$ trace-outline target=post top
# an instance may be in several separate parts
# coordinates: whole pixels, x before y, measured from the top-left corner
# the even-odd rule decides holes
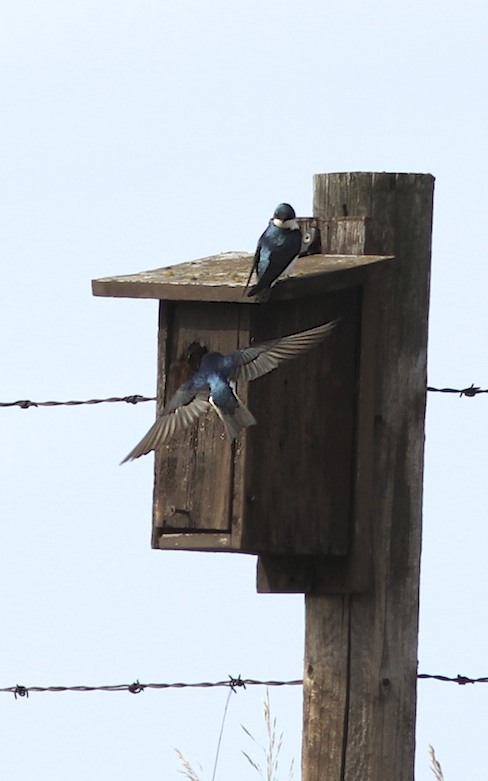
[[[110,277],[92,280],[92,291],[95,296],[150,298],[166,300],[212,301],[247,303],[257,303],[243,294],[253,261],[254,253],[238,252],[227,252],[192,261],[129,275]],[[280,300],[309,295],[328,289],[358,284],[367,268],[393,259],[393,256],[369,255],[343,255],[316,254],[300,258],[289,277],[280,281],[273,291],[273,299]]]

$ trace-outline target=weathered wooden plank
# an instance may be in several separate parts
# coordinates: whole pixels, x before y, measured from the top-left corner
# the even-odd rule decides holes
[[[158,338],[157,371],[157,391],[156,416],[160,415],[166,402],[168,377],[170,363],[169,348],[169,335],[171,330],[174,307],[172,303],[161,301],[159,305]],[[161,470],[161,452],[157,449],[154,460],[154,474],[153,497],[151,543],[153,548],[158,548],[158,542],[161,532],[159,526],[164,516],[164,510],[163,499],[160,491],[161,485],[159,477]]]
[[[345,597],[307,594],[304,687],[303,781],[383,781],[390,778],[400,781],[413,780],[418,616],[418,602],[426,369],[426,355],[433,182],[431,175],[359,173],[320,175],[315,178],[315,215],[323,221],[348,213],[368,217],[364,251],[394,254],[398,259],[394,273],[378,276],[376,292],[379,301],[373,326],[366,328],[366,339],[374,339],[376,357],[372,382],[374,409],[372,444],[373,472],[371,515],[372,529],[372,587],[367,593]]]
[[[175,437],[158,451],[156,458],[154,500],[154,547],[161,547],[160,536],[178,529],[184,531],[230,531],[232,494],[234,475],[234,447],[225,437],[222,423],[213,410],[191,428]],[[159,407],[169,399],[180,384],[191,375],[192,369],[186,358],[189,346],[193,343],[225,353],[237,348],[239,337],[239,308],[223,303],[209,306],[199,302],[176,306],[162,302],[162,308],[168,312],[160,338],[159,376],[161,380],[158,390]]]
[[[185,532],[171,533],[167,532],[158,536],[156,545],[154,547],[164,550],[206,551],[209,552],[228,551],[231,547],[231,535],[229,534],[207,532],[195,533],[183,533]]]
[[[346,556],[294,555],[279,555],[261,554],[258,559],[257,578],[257,592],[262,593],[297,593],[332,594],[360,593],[368,588],[369,564],[369,553],[367,549],[362,557],[350,553]],[[356,547],[356,539],[352,535],[352,545]]]
[[[232,550],[242,551],[242,541],[243,531],[247,516],[246,470],[245,466],[248,460],[249,436],[254,427],[251,427],[237,439],[234,445],[234,461],[233,482],[231,488],[232,501],[231,508],[231,540]],[[238,307],[239,328],[238,333],[238,344],[240,348],[248,346],[252,340],[252,334],[251,325],[253,312],[258,311],[253,307]],[[251,383],[239,381],[236,390],[239,397],[246,406],[252,410],[252,401],[250,397]]]
[[[244,303],[257,303],[243,295],[253,258],[253,254],[240,252],[229,252],[173,266],[127,275],[92,280],[93,295],[100,296],[146,298],[169,300],[222,301]],[[393,258],[376,255],[333,255],[315,254],[300,259],[289,278],[279,282],[273,290],[273,298],[277,299],[314,294],[327,287],[331,282],[321,278],[355,269],[359,272],[364,268]]]
[[[350,640],[350,595],[335,596],[316,596],[307,605],[306,648],[304,683],[304,721],[302,765],[302,781],[311,779],[323,781],[342,781],[353,777],[357,781],[369,781],[370,776],[360,773],[356,776],[346,775],[344,756],[347,747],[348,723],[350,707],[348,688],[343,684],[351,675]],[[378,781],[397,780],[399,775],[377,775]],[[365,766],[368,760],[364,757]]]
[[[322,251],[326,253],[330,253],[330,248],[334,247],[336,253],[342,255],[359,255],[364,254],[366,230],[366,226],[369,218],[364,217],[334,217],[326,219],[321,218],[317,221],[320,227],[320,233],[322,241]]]
[[[352,516],[358,346],[357,342],[361,309],[360,289],[352,288],[309,298],[305,307],[302,300],[275,303],[271,301],[264,307],[252,308],[251,328],[253,336],[257,341],[303,330],[341,316],[336,329],[324,342],[301,358],[283,365],[276,371],[252,383],[249,388],[249,404],[259,424],[248,434],[248,456],[246,466],[246,494],[248,502],[242,545],[250,550],[268,553],[323,554],[345,554],[348,549]]]
[[[394,272],[395,266],[384,264],[370,268],[361,288],[360,340],[358,337],[359,365],[358,380],[353,383],[358,398],[355,413],[354,461],[354,478],[351,485],[352,524],[347,556],[280,556],[265,554],[258,557],[257,588],[260,593],[295,593],[334,594],[361,593],[370,587],[372,538],[371,523],[373,448],[375,342],[376,337],[375,320],[379,303],[377,293],[380,287],[379,276]],[[327,221],[331,223],[340,222],[342,226],[339,236],[333,231],[328,235],[347,245],[347,237],[355,248],[360,237],[366,242],[365,219],[339,218]],[[338,439],[344,443],[341,431],[337,431]],[[335,465],[326,465],[333,475]]]

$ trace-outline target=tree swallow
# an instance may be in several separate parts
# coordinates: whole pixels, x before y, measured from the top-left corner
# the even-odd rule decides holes
[[[315,346],[331,333],[337,321],[332,321],[312,329],[236,350],[226,355],[216,352],[204,351],[198,369],[189,380],[181,385],[165,407],[156,421],[144,437],[121,463],[133,460],[161,446],[176,434],[190,427],[213,407],[223,423],[228,438],[233,441],[242,429],[256,424],[255,418],[240,400],[232,386],[237,381],[252,381],[274,370],[284,361],[298,357]]]
[[[300,253],[302,241],[302,236],[295,212],[291,205],[282,202],[277,207],[268,226],[259,239],[248,284],[254,270],[258,278],[258,282],[248,290],[247,296],[251,296],[268,291],[275,285],[279,277],[286,272],[286,276],[290,273],[293,266]]]

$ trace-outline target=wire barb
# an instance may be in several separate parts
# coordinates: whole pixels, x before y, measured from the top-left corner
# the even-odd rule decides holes
[[[229,685],[232,691],[235,692],[237,687],[242,687],[246,690],[246,685],[244,681],[242,680],[240,675],[239,674],[238,678],[233,678],[233,677],[229,675]]]
[[[128,686],[128,690],[130,693],[137,694],[143,692],[146,687],[145,686],[145,685],[140,683],[138,679],[136,681]]]

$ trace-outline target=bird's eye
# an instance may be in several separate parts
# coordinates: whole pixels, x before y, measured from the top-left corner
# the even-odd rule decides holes
[[[304,242],[306,243],[310,243],[311,239],[311,235],[310,233],[306,233],[304,237]]]

